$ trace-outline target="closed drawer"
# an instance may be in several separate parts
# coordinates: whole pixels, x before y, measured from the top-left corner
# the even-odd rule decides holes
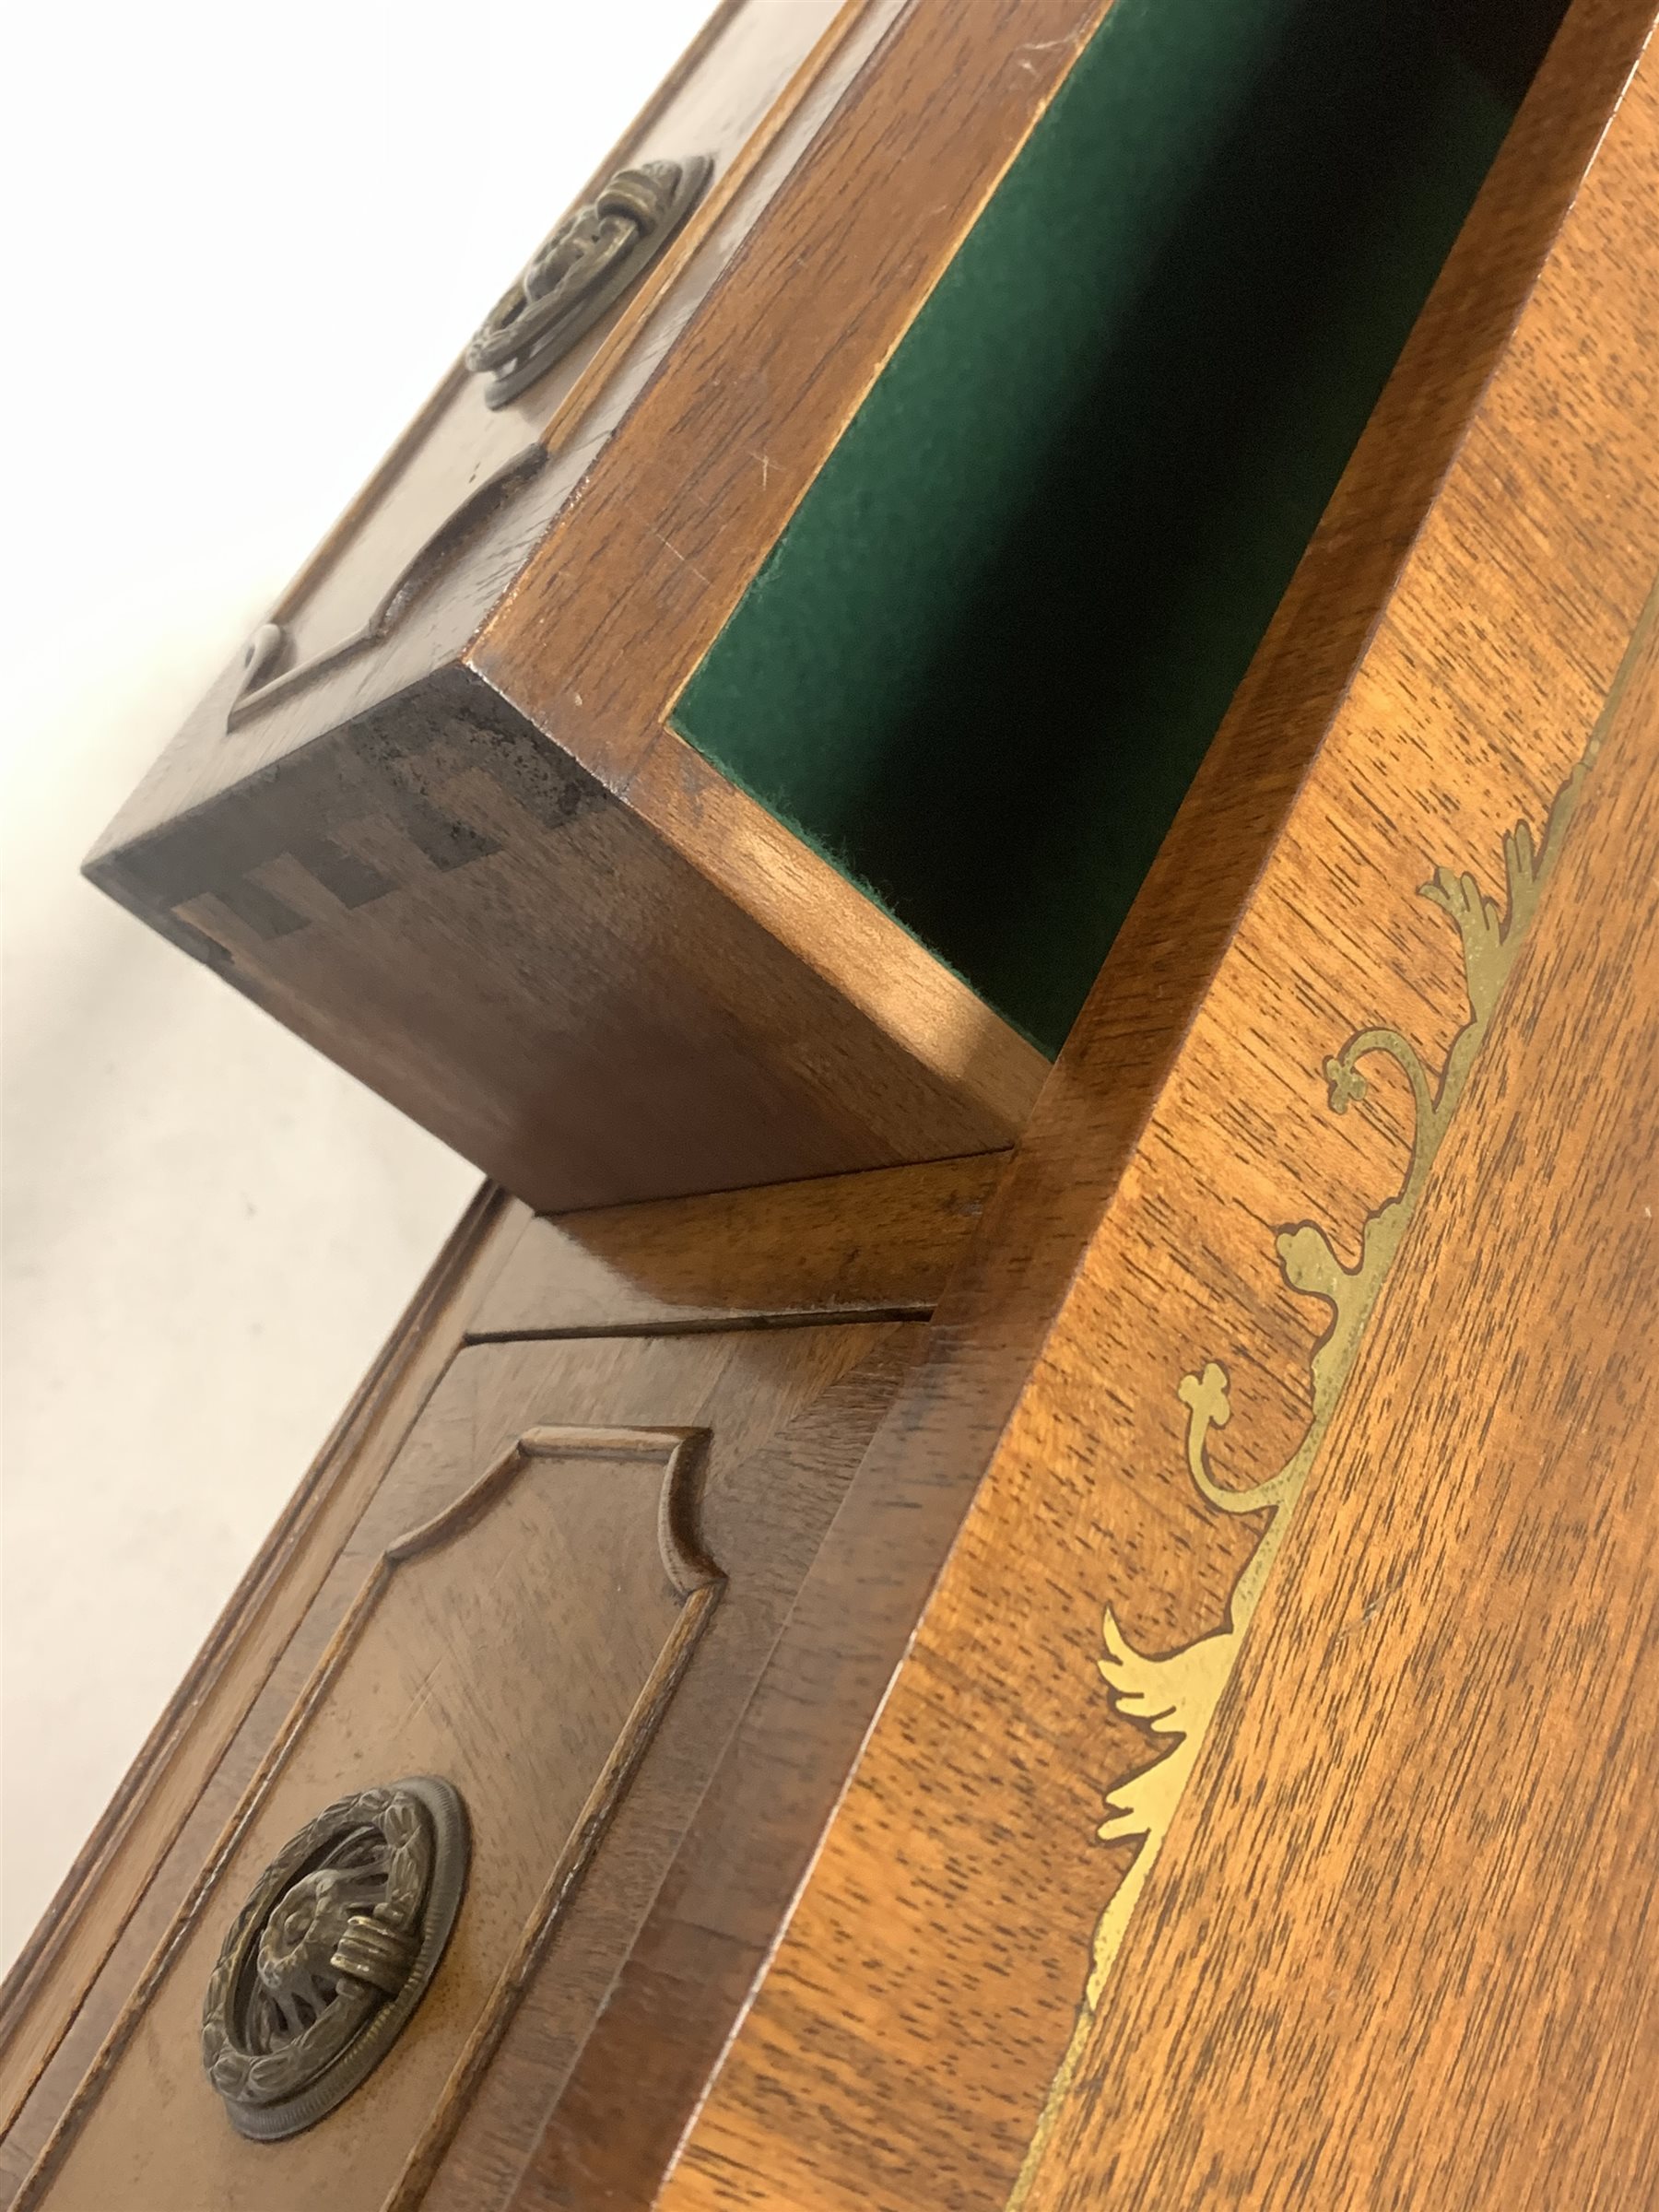
[[[477,1347],[453,1363],[338,1562],[323,1600],[356,1589],[326,1650],[273,1741],[265,1767],[66,2117],[63,2151],[21,2202],[139,2212],[287,2212],[316,2198],[375,2208],[421,2202],[476,2098],[526,1987],[541,2091],[547,2096],[593,2020],[905,1359],[912,1329],[853,1326],[663,1342]],[[239,2135],[203,2068],[203,2002],[229,1929],[266,1868],[324,1809],[356,1794],[432,1775],[453,1787],[471,1835],[464,1898],[429,1988],[374,2071],[327,2118],[276,2144]],[[311,2010],[336,2006],[324,1955],[290,1968],[273,2018],[250,2025],[244,1992],[230,2048],[280,2058]],[[240,2104],[255,2125],[293,2126],[309,2110],[299,2068],[291,2093]],[[268,1914],[298,1912],[292,1874]]]
[[[834,1570],[824,1545],[869,1439],[919,1348],[939,1287],[980,1219],[998,1163],[977,1160],[557,1222],[493,1199],[473,1221],[257,1568],[9,1987],[0,2042],[9,2126],[0,2149],[1,2201],[170,2212],[294,2206],[324,2194],[344,2206],[505,2203],[683,1846],[719,1838],[728,1816],[717,1770],[765,1675],[791,1678],[782,1747],[811,1737],[813,1688],[793,1677],[786,1624],[807,1576]],[[429,1777],[453,1792],[469,1846],[449,1859],[453,1933],[434,1936],[425,1988],[368,2071],[267,2067],[263,2087],[242,2059],[277,2058],[335,2002],[326,1962],[305,1954],[262,2013],[252,1933],[240,1984],[221,1991],[221,2096],[204,2069],[204,2006],[229,1933],[271,1866],[332,1806]],[[315,1904],[307,1887],[344,1841],[347,1868],[381,1854],[362,1807],[344,1838],[324,1832],[276,1878],[257,1920],[293,1930]],[[723,1848],[752,1923],[770,1930],[786,1907],[794,1864],[747,1820]],[[423,1941],[425,1890],[410,1930]]]
[[[460,369],[116,823],[89,865],[94,879],[537,1206],[583,1206],[997,1148],[1011,1140],[1126,912],[1499,148],[1536,53],[1512,26],[1482,42],[1474,9],[1147,0],[965,11],[947,0],[851,0],[840,10],[739,0],[616,157],[649,180],[595,194],[596,224],[646,196],[640,275],[555,363],[500,405],[498,372]],[[1481,324],[1453,313],[1436,375],[1477,382]]]

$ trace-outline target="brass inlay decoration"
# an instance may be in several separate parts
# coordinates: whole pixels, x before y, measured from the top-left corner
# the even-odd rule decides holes
[[[548,235],[520,277],[492,310],[466,351],[465,365],[474,371],[492,375],[484,395],[489,408],[502,407],[541,378],[633,283],[667,243],[702,194],[713,169],[709,156],[696,155],[682,160],[653,160],[612,176],[593,203],[579,207]]]
[[[1208,1465],[1208,1441],[1232,1416],[1229,1372],[1214,1359],[1180,1379],[1176,1394],[1186,1409],[1186,1471],[1204,1502],[1223,1515],[1270,1515],[1233,1589],[1225,1619],[1213,1632],[1167,1654],[1142,1653],[1127,1639],[1109,1605],[1102,1615],[1104,1654],[1096,1662],[1115,1712],[1141,1724],[1160,1753],[1153,1762],[1111,1790],[1099,1836],[1105,1842],[1135,1841],[1139,1849],[1097,1923],[1088,1981],[1075,2028],[1007,2206],[1013,2212],[1024,2203],[1101,2003],[1112,1967],[1234,1665],[1299,1498],[1334,1417],[1374,1308],[1474,1064],[1600,746],[1602,730],[1621,688],[1617,683],[1583,756],[1558,794],[1540,841],[1524,820],[1502,839],[1507,908],[1484,894],[1475,877],[1440,865],[1418,892],[1449,916],[1460,937],[1469,1009],[1436,1082],[1407,1037],[1386,1026],[1360,1030],[1324,1066],[1332,1111],[1341,1113],[1368,1095],[1365,1061],[1394,1060],[1409,1085],[1414,1118],[1409,1164],[1401,1188],[1366,1218],[1357,1265],[1344,1267],[1324,1229],[1308,1222],[1283,1230],[1276,1240],[1280,1270],[1294,1291],[1326,1301],[1335,1318],[1311,1358],[1312,1414],[1301,1441],[1282,1467],[1247,1489],[1218,1484]]]
[[[1098,1926],[1086,2002],[1091,2011],[1098,2002],[1128,1920],[1185,1783],[1314,1459],[1329,1427],[1382,1287],[1482,1042],[1489,1017],[1523,940],[1583,772],[1582,765],[1559,799],[1540,845],[1524,821],[1504,837],[1507,912],[1482,893],[1475,878],[1440,866],[1419,893],[1450,915],[1461,936],[1470,1016],[1454,1039],[1437,1084],[1406,1037],[1389,1027],[1362,1030],[1324,1065],[1331,1110],[1340,1114],[1366,1097],[1370,1084],[1361,1065],[1372,1056],[1394,1059],[1409,1084],[1414,1121],[1409,1165],[1401,1189],[1365,1220],[1358,1265],[1344,1267],[1324,1230],[1309,1222],[1283,1230],[1276,1240],[1280,1270],[1293,1290],[1328,1302],[1335,1318],[1312,1356],[1312,1418],[1295,1452],[1276,1473],[1245,1490],[1217,1483],[1206,1462],[1209,1436],[1230,1418],[1230,1379],[1218,1360],[1181,1378],[1176,1394],[1187,1411],[1186,1468],[1202,1499],[1216,1511],[1233,1516],[1266,1512],[1271,1516],[1232,1593],[1226,1623],[1211,1635],[1165,1656],[1136,1652],[1107,1606],[1102,1621],[1105,1655],[1097,1661],[1115,1710],[1172,1742],[1160,1759],[1114,1789],[1100,1835],[1106,1842],[1141,1839],[1141,1849]]]
[[[203,2065],[240,2134],[268,2141],[299,2133],[324,2116],[366,2079],[404,2028],[431,1980],[453,1925],[465,1882],[469,1846],[463,1803],[450,1783],[426,1776],[358,1793],[329,1806],[290,1841],[264,1872],[227,1936],[206,1989],[202,2019]]]

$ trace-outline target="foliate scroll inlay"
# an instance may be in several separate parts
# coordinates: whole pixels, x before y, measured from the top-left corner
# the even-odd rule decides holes
[[[1364,1223],[1357,1265],[1345,1266],[1324,1229],[1306,1221],[1281,1230],[1276,1247],[1281,1275],[1294,1292],[1326,1302],[1333,1319],[1312,1354],[1310,1421],[1300,1443],[1278,1469],[1245,1488],[1218,1482],[1210,1465],[1209,1444],[1234,1414],[1228,1370],[1214,1359],[1181,1377],[1175,1393],[1185,1412],[1185,1472],[1205,1505],[1226,1517],[1265,1516],[1261,1533],[1232,1590],[1225,1618],[1210,1632],[1166,1654],[1138,1652],[1107,1605],[1102,1617],[1103,1652],[1096,1663],[1115,1712],[1139,1724],[1158,1756],[1110,1790],[1100,1841],[1136,1845],[1135,1855],[1097,1922],[1084,1996],[1069,2043],[1009,2202],[1008,2212],[1024,2205],[1088,2041],[1134,1912],[1194,1767],[1295,1508],[1332,1421],[1382,1291],[1459,1100],[1590,772],[1619,688],[1616,686],[1584,755],[1557,794],[1541,840],[1524,820],[1503,836],[1504,905],[1486,894],[1474,876],[1441,865],[1418,892],[1451,919],[1460,941],[1469,1011],[1436,1078],[1406,1035],[1388,1026],[1361,1029],[1323,1065],[1330,1111],[1342,1114],[1369,1095],[1368,1061],[1391,1060],[1406,1078],[1414,1111],[1410,1155],[1403,1183]]]

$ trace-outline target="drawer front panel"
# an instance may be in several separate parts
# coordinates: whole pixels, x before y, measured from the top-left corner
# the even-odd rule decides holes
[[[280,2212],[311,2201],[378,2207],[418,2202],[473,2103],[522,1996],[574,1918],[575,1964],[552,1957],[535,2031],[574,2052],[697,1790],[749,1684],[917,1331],[846,1326],[682,1341],[489,1345],[462,1355],[420,1419],[340,1565],[359,1590],[214,1857],[25,2188],[22,2203],[142,2212]],[[453,1936],[428,1992],[368,2080],[313,2125],[281,2143],[250,2141],[234,2129],[202,2066],[202,2003],[227,1933],[263,1871],[322,1809],[348,1794],[420,1775],[439,1776],[460,1793],[471,1831],[471,1870]],[[618,1867],[605,1865],[606,1833],[636,1775],[642,1785]],[[671,1732],[662,1772],[642,1768],[687,1684],[688,1724]],[[585,1925],[571,1911],[592,1869],[597,1877]]]

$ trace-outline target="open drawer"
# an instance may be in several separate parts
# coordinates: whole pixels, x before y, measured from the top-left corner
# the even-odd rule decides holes
[[[535,1206],[582,1206],[994,1149],[1016,1135],[1243,675],[1500,146],[1550,24],[1533,10],[1441,0],[1381,10],[1354,0],[1033,0],[995,11],[939,0],[733,1],[616,155],[585,218],[448,382],[121,816],[88,865],[96,881]],[[552,286],[575,287],[566,330],[503,356]],[[1441,397],[1478,362],[1475,319],[1435,371]],[[1386,542],[1391,517],[1348,519]]]
[[[29,2212],[286,2212],[298,2202],[486,2212],[1070,2212],[1088,2205],[1633,2206],[1651,2198],[1659,1994],[1653,1766],[1659,1274],[1659,60],[1651,0],[1574,0],[1477,192],[1502,116],[1458,63],[1517,18],[1474,6],[1377,27],[1357,12],[1124,0],[1115,12],[913,4],[848,11],[759,124],[588,359],[503,397],[456,381],[97,864],[230,957],[235,978],[535,1194],[767,1174],[882,1147],[968,1154],[547,1218],[490,1194],[255,1569],[10,1983],[0,2016],[0,2182]],[[237,1912],[264,1896],[280,1999],[318,1813],[349,1797],[362,1880],[366,1789],[426,1776],[453,1783],[473,1812],[468,1886],[427,1980],[367,2077],[287,2140],[251,2143],[221,2109],[253,2036],[276,2041]],[[570,374],[547,447],[353,630],[341,611],[396,494]],[[1129,157],[1168,193],[1110,256],[1065,243]],[[1026,167],[1088,92],[1114,121],[1043,194]],[[1103,964],[1006,1162],[984,1149],[1006,1128],[1108,937]],[[1247,126],[1269,99],[1306,194],[1295,227]],[[1017,379],[975,349],[990,267],[1024,351]],[[1268,283],[1248,218],[1267,194],[1269,241],[1325,241]],[[760,14],[728,12],[649,131]],[[1089,519],[1116,500],[1147,528],[1147,562]],[[1055,253],[1097,287],[1067,340]],[[1339,116],[1368,185],[1312,158]],[[357,1928],[349,1956],[373,1970],[396,1945]],[[1152,443],[1108,436],[1103,391]]]

